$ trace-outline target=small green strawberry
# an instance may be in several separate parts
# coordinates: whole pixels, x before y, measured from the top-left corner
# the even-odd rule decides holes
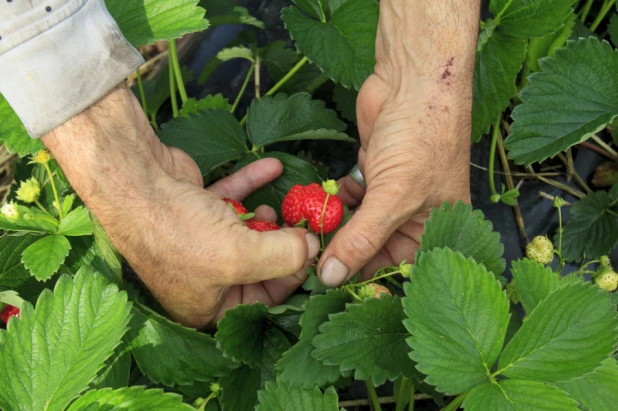
[[[392,297],[390,290],[384,286],[374,283],[370,283],[360,288],[358,295],[363,299],[370,298],[375,298],[380,299],[382,294],[385,294]]]
[[[545,236],[537,236],[527,245],[526,250],[526,255],[528,259],[534,260],[540,263],[545,265],[549,264],[553,261],[554,251],[553,245],[551,241]]]
[[[594,278],[595,282],[600,288],[609,292],[615,291],[618,287],[618,274],[612,270],[608,270],[599,275]]]

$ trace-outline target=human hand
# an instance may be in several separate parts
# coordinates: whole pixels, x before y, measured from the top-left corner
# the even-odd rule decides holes
[[[93,106],[44,137],[43,141],[53,154],[76,191],[105,229],[112,241],[171,317],[185,325],[196,327],[213,326],[226,310],[238,304],[259,301],[272,305],[283,302],[304,280],[303,267],[319,252],[319,240],[304,229],[290,228],[262,233],[249,230],[220,197],[224,196],[239,200],[281,175],[282,165],[276,160],[268,159],[254,163],[205,190],[199,168],[189,156],[180,150],[166,147],[158,141],[132,92],[123,84],[112,91]],[[266,206],[255,211],[259,218],[272,219],[274,211]]]
[[[472,85],[478,16],[478,4],[467,4],[462,0],[452,0],[443,4],[391,0],[382,2],[376,47],[376,65],[374,74],[367,79],[360,91],[357,102],[357,114],[361,145],[358,161],[367,185],[366,191],[349,176],[341,180],[340,199],[351,207],[359,206],[349,223],[340,229],[322,255],[318,268],[322,283],[331,286],[338,286],[360,271],[363,278],[369,278],[381,267],[400,264],[403,260],[412,261],[431,208],[445,202],[470,201],[469,180]],[[408,15],[431,20],[437,11],[441,20],[455,19],[465,26],[455,41],[442,20],[442,26],[433,24]],[[455,6],[468,8],[452,14],[455,10],[445,10]]]

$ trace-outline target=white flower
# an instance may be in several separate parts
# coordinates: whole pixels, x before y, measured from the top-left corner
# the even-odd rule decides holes
[[[14,222],[15,221],[19,218],[19,212],[15,204],[14,203],[11,203],[3,205],[0,211],[3,216],[10,221]]]

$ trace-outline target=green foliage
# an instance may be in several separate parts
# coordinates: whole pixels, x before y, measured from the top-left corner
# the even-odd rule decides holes
[[[425,224],[425,229],[421,239],[421,251],[429,251],[436,247],[447,247],[454,251],[459,251],[466,257],[471,257],[478,263],[483,265],[497,276],[502,275],[506,264],[503,258],[504,247],[500,242],[500,235],[493,231],[493,224],[485,219],[483,213],[479,210],[473,210],[471,205],[459,202],[452,206],[447,203],[442,204],[440,208],[434,208],[431,212],[429,220]]]
[[[354,378],[360,380],[370,380],[376,385],[381,385],[388,379],[392,381],[402,375],[408,377],[414,375],[414,365],[407,355],[405,337],[407,333],[402,321],[405,317],[400,299],[384,295],[379,299],[371,298],[367,299],[361,304],[348,304],[345,312],[330,315],[329,321],[319,327],[320,333],[313,339],[312,343],[316,348],[311,355],[327,364],[338,364],[343,372],[354,370]]]
[[[618,386],[618,366],[614,358],[609,358],[604,360],[601,367],[590,373],[582,377],[556,384],[561,389],[570,394],[572,398],[579,400],[585,409],[596,410],[610,410],[614,409],[618,400],[618,392],[615,387]]]
[[[313,18],[305,14],[299,8],[291,7],[283,9],[283,19],[300,53],[304,54],[310,61],[314,63],[334,81],[341,84],[345,87],[359,89],[367,77],[372,73],[375,62],[375,43],[378,15],[378,4],[373,0],[330,0],[326,3],[319,0],[303,0],[296,3],[307,12],[311,10],[320,14],[313,14]],[[321,10],[325,7],[318,5],[318,1],[326,5],[327,13]]]
[[[140,369],[153,382],[171,386],[175,384],[188,384],[194,381],[208,381],[218,376],[224,375],[232,367],[232,363],[221,355],[217,349],[215,340],[210,336],[189,328],[184,327],[165,318],[142,304],[134,302],[132,313],[131,326],[125,338]]]
[[[499,410],[504,411],[551,411],[555,410],[574,411],[578,410],[577,403],[569,397],[565,392],[550,385],[532,381],[506,380],[493,383],[484,383],[474,388],[469,394],[463,404],[463,408],[467,411]]]
[[[262,61],[273,80],[278,82],[299,62],[302,57],[294,50],[286,47],[285,41],[276,41],[259,50]],[[312,64],[304,64],[293,77],[284,84],[280,91],[291,94],[308,91],[309,87],[322,73],[316,65]]]
[[[146,389],[143,387],[129,387],[116,390],[104,389],[89,392],[74,403],[71,406],[67,411],[91,411],[104,410],[127,411],[149,411],[153,410],[162,411],[186,411],[195,410],[191,406],[182,403],[182,397],[176,394],[170,393],[166,393],[162,390],[158,389]]]
[[[323,393],[317,387],[310,390],[306,390],[299,388],[294,388],[278,381],[277,384],[270,382],[266,384],[266,388],[258,393],[259,403],[256,408],[256,411],[285,411],[289,410],[302,411],[338,411],[338,400],[336,392],[332,387],[327,390]]]
[[[507,35],[524,38],[542,36],[558,30],[563,26],[563,22],[566,17],[571,11],[571,7],[576,0],[491,0],[490,5],[490,11],[495,15],[496,25]]]
[[[436,386],[439,391],[449,394],[461,393],[472,388],[483,381],[491,374],[490,370],[500,353],[509,321],[509,306],[499,283],[491,273],[471,259],[467,259],[460,253],[445,249],[437,248],[421,255],[413,269],[410,283],[405,284],[406,298],[402,301],[408,318],[403,322],[412,335],[407,341],[412,349],[411,358],[418,363],[417,369],[427,375],[426,382]]]
[[[343,118],[351,122],[356,123],[357,119],[356,114],[356,101],[358,96],[358,92],[353,89],[348,89],[338,84],[334,87],[333,94],[333,99],[336,104],[337,109],[340,113]]]
[[[607,192],[600,191],[591,193],[583,199],[575,203],[570,209],[571,218],[568,224],[564,227],[562,256],[567,260],[578,261],[585,255],[589,258],[598,258],[602,255],[606,255],[614,248],[618,241],[618,222],[615,214],[617,210],[616,204],[617,198]]]
[[[42,281],[48,280],[53,274],[57,272],[63,262],[69,253],[71,245],[68,239],[62,235],[49,235],[38,240],[26,248],[22,255],[22,262],[24,265],[37,280]]]
[[[558,275],[552,271],[550,267],[546,267],[535,261],[527,259],[512,262],[511,271],[525,311],[528,315],[533,312],[534,308],[543,300],[555,289],[561,284]]]
[[[131,363],[132,357],[131,352],[126,344],[122,343],[116,347],[112,356],[107,359],[103,368],[89,386],[90,389],[102,389],[107,388],[116,389],[120,389],[129,385],[129,379],[131,368]]]
[[[4,144],[8,151],[12,153],[16,153],[21,157],[38,152],[44,147],[39,139],[31,139],[21,121],[2,94],[0,94],[0,117],[2,120],[0,123],[0,144]]]
[[[532,71],[540,71],[539,62],[538,64],[539,59],[548,56],[554,56],[556,49],[563,46],[570,37],[577,15],[572,12],[565,18],[563,26],[555,32],[549,33],[541,37],[535,37],[530,40],[525,65]]]
[[[512,115],[514,122],[511,128],[511,134],[506,141],[509,157],[519,164],[529,164],[550,158],[574,145],[583,141],[604,128],[618,115],[618,79],[611,74],[618,72],[618,55],[606,41],[601,42],[593,37],[575,42],[569,41],[565,48],[557,49],[554,56],[539,61],[541,72],[532,74],[529,78],[530,85],[521,92],[520,96],[524,103],[516,107]]]
[[[58,229],[58,233],[67,236],[85,236],[93,233],[93,225],[91,221],[89,211],[85,208],[80,206],[70,212],[61,219]]]
[[[21,263],[21,256],[24,250],[37,240],[37,236],[33,235],[13,236],[5,235],[0,238],[0,290],[16,287],[25,282],[30,277],[30,273]]]
[[[500,358],[498,367],[500,374],[512,378],[543,382],[556,382],[567,381],[593,371],[612,353],[616,344],[618,322],[616,318],[616,306],[610,302],[606,292],[589,283],[572,283],[564,285],[550,293],[545,299],[541,301],[523,324],[521,328],[505,348]]]
[[[191,114],[197,114],[202,111],[209,110],[207,109],[215,110],[219,110],[230,111],[232,107],[226,98],[221,94],[207,96],[203,99],[197,100],[193,98],[189,98],[180,110],[180,116],[186,117],[190,117]]]
[[[185,34],[205,30],[209,25],[208,20],[204,19],[205,9],[197,7],[198,0],[148,0],[142,1],[130,0],[104,0],[108,10],[117,23],[126,39],[134,46],[151,44],[158,40],[169,40],[180,37]]]
[[[57,233],[57,226],[47,218],[48,216],[42,211],[36,208],[27,207],[20,205],[16,205],[18,211],[20,216],[19,220],[13,221],[7,219],[4,215],[0,214],[0,230],[37,233]]]
[[[247,131],[249,139],[256,148],[281,141],[312,139],[323,139],[355,141],[342,132],[346,127],[345,123],[339,120],[335,112],[326,108],[323,102],[311,99],[311,95],[307,93],[298,93],[289,97],[285,94],[281,93],[273,97],[268,96],[258,100],[254,100],[248,112]]]
[[[110,356],[126,330],[130,315],[130,305],[124,292],[119,292],[117,287],[106,283],[102,276],[79,273],[73,278],[65,275],[59,279],[53,292],[45,290],[41,295],[34,309],[29,303],[22,304],[21,319],[12,319],[7,330],[0,331],[0,360],[3,365],[0,369],[0,408],[7,410],[62,410],[81,392],[86,388],[102,366],[105,359]]]

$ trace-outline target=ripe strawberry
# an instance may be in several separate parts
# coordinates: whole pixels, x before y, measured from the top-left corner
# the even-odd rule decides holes
[[[335,196],[327,196],[326,192],[315,190],[307,190],[303,211],[305,217],[308,221],[310,229],[316,233],[322,233],[327,234],[335,230],[340,224],[343,218],[344,210],[343,204],[339,198]],[[326,207],[323,206],[326,202]]]
[[[286,224],[292,227],[297,225],[304,219],[303,214],[303,206],[305,198],[305,189],[307,188],[300,185],[294,185],[288,192],[284,198],[281,207],[282,217]]]
[[[550,264],[553,260],[554,254],[554,250],[552,242],[545,236],[537,236],[527,245],[526,250],[526,256],[530,259],[534,260],[540,263],[545,265]]]
[[[239,202],[238,201],[227,198],[223,198],[221,199],[227,203],[227,204],[232,206],[232,208],[236,211],[237,215],[249,214],[248,210]]]
[[[254,220],[248,220],[246,221],[245,222],[246,226],[251,229],[259,232],[263,232],[279,230],[280,228],[277,223],[264,221]]]
[[[20,309],[14,306],[7,304],[2,310],[0,313],[0,319],[6,324],[8,324],[10,317],[15,316],[19,317]]]
[[[382,294],[385,294],[392,297],[390,290],[384,286],[374,283],[369,283],[361,288],[358,294],[362,299],[369,298],[375,298],[380,299]]]
[[[610,269],[595,277],[595,282],[600,288],[609,292],[615,291],[618,287],[618,274]]]

